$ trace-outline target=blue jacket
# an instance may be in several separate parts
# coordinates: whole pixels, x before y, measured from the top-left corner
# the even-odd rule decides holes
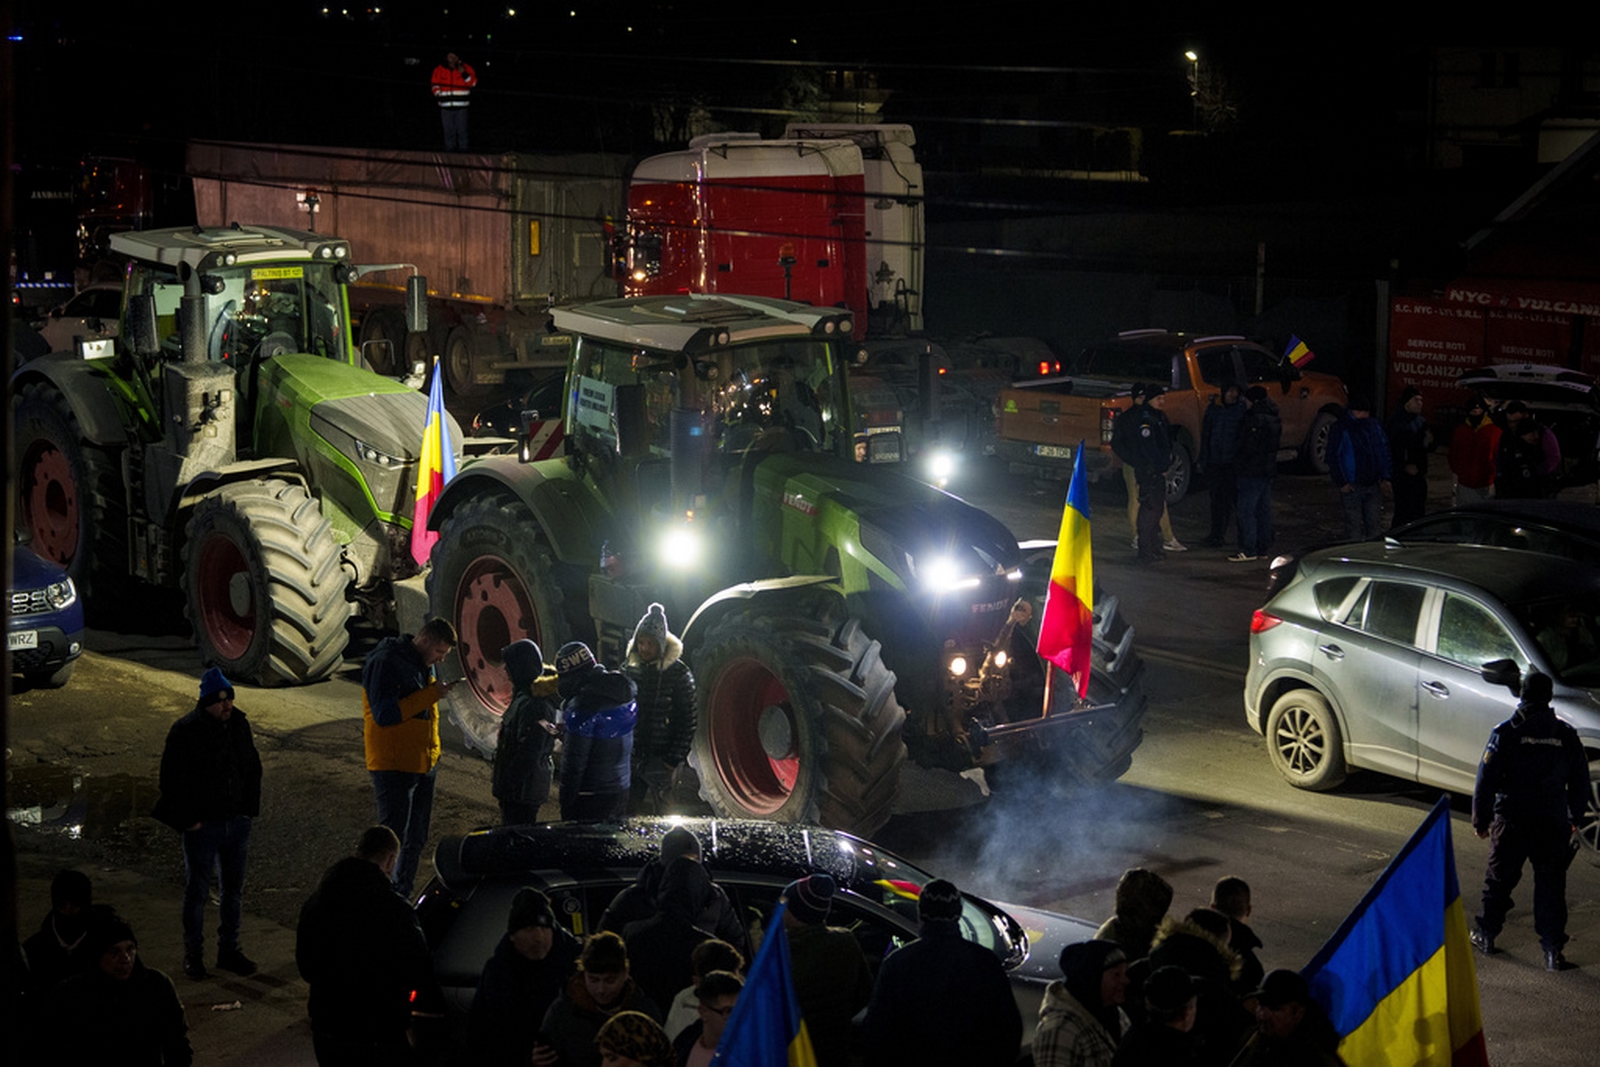
[[[1391,461],[1387,437],[1381,425],[1372,418],[1356,419],[1347,413],[1331,427],[1327,451],[1330,478],[1336,486],[1348,485],[1371,486],[1391,479]]]
[[[618,672],[595,668],[575,682],[563,677],[561,684],[563,694],[569,694],[561,710],[564,735],[559,799],[564,812],[570,808],[581,794],[628,792],[631,780],[630,769],[634,726],[637,718],[634,681]]]
[[[1478,768],[1472,807],[1472,824],[1476,832],[1486,832],[1495,815],[1511,820],[1546,819],[1577,826],[1587,809],[1590,786],[1588,767],[1582,744],[1574,728],[1559,719],[1547,705],[1533,706],[1519,705],[1516,714],[1493,730]]]

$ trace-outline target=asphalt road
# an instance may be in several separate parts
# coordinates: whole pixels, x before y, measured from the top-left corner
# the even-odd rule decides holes
[[[1249,612],[1260,604],[1265,565],[1226,563],[1223,551],[1198,548],[1207,521],[1203,491],[1175,509],[1177,535],[1194,547],[1153,568],[1135,565],[1119,488],[1092,495],[1096,576],[1136,625],[1150,698],[1145,737],[1131,770],[1116,784],[1061,799],[1037,791],[982,797],[975,783],[939,772],[910,772],[900,813],[876,836],[880,843],[984,895],[1100,920],[1110,913],[1113,887],[1123,868],[1139,864],[1160,871],[1176,887],[1175,912],[1203,904],[1217,877],[1242,875],[1255,889],[1255,919],[1267,966],[1301,967],[1333,931],[1436,800],[1438,792],[1363,773],[1332,794],[1307,794],[1288,787],[1270,767],[1259,738],[1245,726],[1241,701]],[[251,717],[266,766],[265,812],[254,829],[244,946],[263,966],[257,978],[190,982],[178,972],[181,860],[173,834],[146,816],[167,724],[191,705],[199,667],[170,600],[153,598],[136,606],[137,619],[117,630],[93,630],[76,678],[63,690],[14,693],[11,700],[8,814],[19,849],[22,930],[30,933],[47,907],[48,879],[63,864],[79,865],[95,879],[99,896],[130,914],[148,962],[175,975],[202,1064],[311,1064],[303,1016],[305,990],[292,963],[294,916],[322,870],[345,851],[374,814],[360,747],[359,657],[372,635],[359,635],[344,673],[328,683],[299,690],[240,691],[239,704]],[[1581,858],[1571,871],[1571,957],[1581,969],[1556,976],[1543,972],[1525,884],[1496,958],[1477,961],[1490,1058],[1497,1065],[1590,1062],[1600,1026],[1592,1007],[1600,997],[1600,870]],[[955,489],[997,512],[1022,539],[1055,536],[1064,489],[1011,481],[990,471]],[[448,735],[434,835],[495,820],[485,763]],[[1321,478],[1283,476],[1277,483],[1280,548],[1308,545],[1338,528],[1332,492]],[[1456,798],[1453,829],[1463,892],[1472,911],[1487,850],[1466,825],[1464,799]],[[238,1001],[240,1011],[209,1010]]]

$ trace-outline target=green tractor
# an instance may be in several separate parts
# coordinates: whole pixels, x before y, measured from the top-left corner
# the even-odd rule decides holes
[[[854,350],[848,314],[769,298],[684,295],[607,301],[552,311],[556,327],[574,338],[565,402],[565,456],[527,463],[506,455],[467,463],[446,489],[429,522],[440,531],[427,581],[431,610],[456,624],[461,677],[449,696],[449,713],[474,746],[490,754],[511,692],[499,651],[512,640],[530,636],[550,655],[568,638],[587,639],[605,664],[619,664],[633,627],[651,601],[662,601],[681,632],[699,686],[697,736],[692,756],[703,797],[718,814],[809,822],[871,833],[890,816],[905,758],[960,773],[981,767],[1003,779],[1002,763],[1020,760],[1059,783],[1118,776],[1139,742],[1145,700],[1131,630],[1117,619],[1115,599],[1102,598],[1089,709],[1062,683],[1046,715],[1044,663],[1032,649],[1051,562],[1048,548],[1028,557],[1002,523],[961,500],[882,466],[856,461],[846,364]]]
[[[366,369],[352,341],[346,284],[367,269],[351,265],[347,242],[315,233],[235,225],[231,228],[154,230],[115,235],[110,248],[128,259],[119,337],[40,357],[21,366],[11,379],[19,519],[38,553],[59,562],[94,598],[127,591],[129,578],[160,587],[181,587],[202,657],[237,680],[268,686],[316,681],[341,666],[353,604],[381,623],[393,618],[392,583],[418,573],[408,549],[416,463],[426,412],[425,396]],[[426,282],[408,278],[408,312],[420,317]],[[392,353],[372,351],[368,360],[381,366]]]

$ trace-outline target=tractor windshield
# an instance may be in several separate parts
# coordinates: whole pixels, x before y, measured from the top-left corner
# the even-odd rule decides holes
[[[201,275],[201,288],[205,295],[207,360],[238,364],[286,353],[307,353],[344,361],[347,356],[348,335],[341,287],[335,278],[333,264],[309,263],[288,265],[277,264],[235,268]],[[136,268],[133,292],[153,296],[162,346],[175,356],[181,351],[183,283],[172,272],[148,267]]]
[[[717,372],[705,394],[705,410],[712,418],[719,450],[725,453],[766,450],[789,451],[835,451],[834,433],[843,421],[834,387],[833,350],[826,342],[804,341],[745,346],[718,355],[714,360]]]

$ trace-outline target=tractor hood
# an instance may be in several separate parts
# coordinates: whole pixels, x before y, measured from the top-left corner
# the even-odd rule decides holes
[[[286,355],[275,357],[262,369],[263,391],[275,394],[277,406],[310,411],[313,428],[327,440],[330,428],[349,436],[394,459],[412,461],[418,457],[427,416],[427,396],[396,381],[350,365],[311,355]],[[463,434],[456,420],[447,414],[448,431],[458,454]]]

